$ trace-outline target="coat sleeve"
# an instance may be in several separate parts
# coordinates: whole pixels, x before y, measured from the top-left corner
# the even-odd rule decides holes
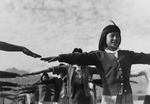
[[[68,65],[61,65],[53,67],[53,72],[52,70],[53,74],[57,74],[58,75],[62,73],[66,74],[68,67]]]
[[[132,64],[150,64],[150,54],[142,53],[144,52],[138,53],[131,51],[129,51],[130,55],[130,56],[132,59]]]
[[[87,52],[81,53],[77,53],[63,54],[59,55],[59,60],[57,61],[61,62],[65,62],[71,64],[87,65],[96,65],[98,62],[100,58],[100,54],[99,56],[98,51],[92,51],[88,53]]]

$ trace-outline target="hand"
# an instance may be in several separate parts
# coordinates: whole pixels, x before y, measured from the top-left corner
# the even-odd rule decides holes
[[[27,55],[35,58],[40,58],[42,56],[40,55],[39,55],[35,53],[34,53],[28,49],[24,47],[23,48],[22,52]]]
[[[51,57],[42,58],[39,60],[51,62],[56,61],[58,61],[59,57],[58,56],[55,56]]]

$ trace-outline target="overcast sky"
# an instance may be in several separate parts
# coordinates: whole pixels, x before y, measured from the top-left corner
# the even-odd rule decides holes
[[[72,52],[74,47],[79,47],[86,51],[97,50],[99,38],[102,30],[106,25],[111,24],[108,20],[112,20],[120,27],[122,34],[122,42],[120,48],[122,49],[133,50],[137,52],[142,52],[150,53],[150,5],[149,7],[150,1],[148,0],[101,0],[0,0],[0,40],[14,44],[24,46],[33,51],[43,56],[43,57],[57,55],[61,53],[65,53]],[[15,67],[21,70],[25,70],[30,72],[44,69],[51,66],[59,64],[56,62],[52,63],[48,63],[40,61],[39,59],[35,59],[31,57],[27,56],[22,53],[16,53],[0,51],[0,70],[4,70],[8,68]]]

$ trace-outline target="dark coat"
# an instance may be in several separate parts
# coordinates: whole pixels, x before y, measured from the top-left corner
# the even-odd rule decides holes
[[[133,64],[150,64],[150,54],[140,53],[136,53],[132,51],[123,50],[119,50],[118,53],[118,59],[113,55],[115,54],[110,54],[104,51],[96,50],[98,51],[92,51],[88,53],[87,52],[81,53],[75,54],[77,53],[71,54],[63,54],[59,55],[59,62],[65,62],[71,64],[90,65],[95,65],[98,69],[98,74],[99,72],[101,79],[102,77],[103,85],[103,95],[119,95],[127,93],[132,93],[131,87],[129,82],[131,66]]]

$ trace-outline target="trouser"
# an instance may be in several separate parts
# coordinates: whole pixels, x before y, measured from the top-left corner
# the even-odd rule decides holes
[[[124,94],[115,96],[102,95],[102,100],[101,104],[133,104],[133,98],[132,94]]]
[[[132,94],[124,94],[120,95],[117,95],[116,104],[133,104],[133,98]]]
[[[69,104],[91,104],[91,96],[86,96],[84,91],[84,87],[81,83],[81,85],[79,84],[75,84],[74,87],[73,96],[71,97],[69,97]]]

